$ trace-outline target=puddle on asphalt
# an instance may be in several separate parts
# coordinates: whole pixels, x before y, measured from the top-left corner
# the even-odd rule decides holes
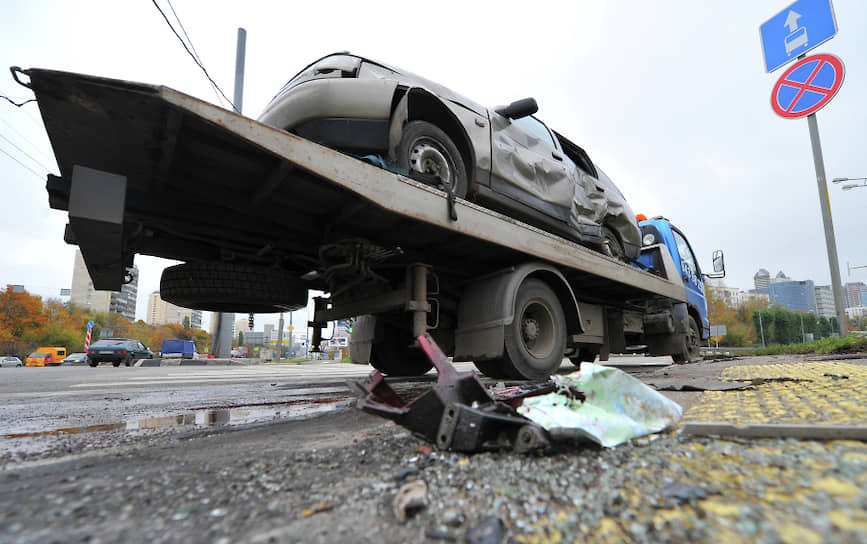
[[[150,429],[179,428],[187,427],[196,428],[241,425],[279,420],[301,419],[347,407],[351,399],[345,398],[325,398],[321,399],[307,399],[284,402],[267,403],[239,406],[211,407],[198,409],[178,415],[131,419],[124,422],[65,428],[41,431],[4,434],[2,438],[26,438],[88,433],[116,430],[132,431]]]

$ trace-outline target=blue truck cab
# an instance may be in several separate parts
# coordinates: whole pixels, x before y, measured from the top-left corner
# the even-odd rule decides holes
[[[697,339],[709,339],[710,326],[705,288],[705,278],[721,278],[725,276],[724,258],[722,252],[718,250],[713,253],[713,273],[703,273],[696,257],[685,235],[664,217],[653,217],[655,218],[639,220],[639,225],[642,235],[642,252],[638,260],[639,267],[664,276],[664,268],[659,261],[660,256],[659,252],[643,250],[659,244],[664,245],[674,262],[675,269],[680,271],[680,276],[686,290],[690,329],[689,336],[695,336],[686,341],[694,344]]]

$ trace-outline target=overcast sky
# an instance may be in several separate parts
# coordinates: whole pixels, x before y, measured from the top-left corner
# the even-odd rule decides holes
[[[234,2],[174,0],[172,5],[209,73],[228,96],[232,95],[237,27],[248,30],[244,114],[255,118],[286,80],[317,57],[344,49],[392,64],[438,82],[482,104],[497,105],[528,96],[538,99],[540,119],[584,148],[621,189],[637,213],[666,216],[685,231],[706,270],[714,248],[726,251],[727,285],[748,289],[758,268],[825,285],[831,283],[807,121],[779,118],[770,107],[771,89],[785,69],[765,73],[758,27],[791,3],[777,0],[735,0],[727,2],[655,1],[473,2]],[[211,102],[219,99],[150,0],[69,1],[5,0],[0,21],[0,65],[56,69],[165,85]],[[24,284],[30,291],[47,298],[70,286],[75,248],[62,242],[66,214],[48,208],[44,175],[58,172],[35,102],[18,108],[0,98],[0,284]],[[834,53],[844,61],[847,76],[839,93],[817,116],[828,177],[867,177],[867,3],[857,0],[834,0],[838,35],[812,52]],[[867,187],[846,192],[828,183],[843,281],[867,281],[867,267],[847,274],[847,265],[866,266]],[[170,262],[139,255],[135,260],[141,271],[137,316],[144,319],[147,294],[159,288],[160,271]],[[33,96],[6,73],[0,77],[0,94],[20,102]],[[178,28],[166,0],[157,1]]]

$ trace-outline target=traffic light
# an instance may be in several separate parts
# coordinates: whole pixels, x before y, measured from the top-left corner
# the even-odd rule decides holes
[[[253,332],[254,326],[254,315],[251,311],[248,318],[248,322],[249,330]]]

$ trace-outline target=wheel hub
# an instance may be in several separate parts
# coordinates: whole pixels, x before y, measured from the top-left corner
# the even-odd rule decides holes
[[[446,184],[451,182],[451,174],[449,163],[444,154],[441,150],[427,142],[418,142],[411,148],[409,160],[410,168],[415,171],[425,174],[435,176],[441,183]]]
[[[531,318],[524,318],[522,325],[522,332],[524,337],[527,342],[531,342],[536,340],[539,335],[539,324],[535,319]]]

